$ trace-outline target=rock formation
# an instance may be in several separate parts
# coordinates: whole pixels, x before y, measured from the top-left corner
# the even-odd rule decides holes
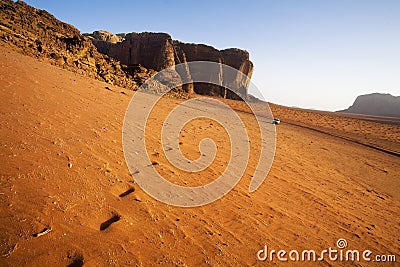
[[[91,34],[87,34],[101,53],[105,54],[113,58],[130,67],[141,66],[159,71],[177,64],[195,61],[211,61],[228,65],[240,71],[250,79],[253,71],[253,65],[249,58],[249,52],[234,48],[222,50],[218,50],[213,47],[202,44],[190,44],[172,40],[171,36],[165,33],[132,33],[120,35],[120,41],[114,42],[109,41],[112,36],[118,36],[107,32],[102,31],[98,31]],[[229,78],[225,77],[221,67],[219,73],[217,70],[217,74],[226,84],[215,85],[205,84],[189,84],[184,87],[185,91],[189,93],[195,92],[200,94],[213,95],[229,98],[238,98],[224,87],[234,88],[239,95],[247,97],[248,80],[243,79],[243,75],[239,75]],[[183,77],[190,80],[191,73],[197,71],[188,68],[187,77]],[[104,33],[99,36],[99,32]]]
[[[113,34],[109,32],[102,30],[98,30],[100,31],[96,31],[89,35],[88,34],[84,34],[82,35],[88,36],[97,40],[111,43],[114,44],[123,41],[124,37],[123,35],[119,35]]]
[[[400,117],[400,96],[394,96],[389,94],[371,93],[373,94],[362,95],[357,97],[352,106],[347,109],[339,111],[339,112],[360,114],[378,116],[396,117]]]
[[[251,78],[253,65],[249,58],[248,52],[238,49],[232,49],[218,50],[210,46],[199,44],[189,44],[172,40],[171,36],[165,33],[145,33],[113,34],[102,30],[83,35],[74,27],[58,20],[46,11],[34,8],[21,1],[0,0],[0,44],[9,47],[27,55],[33,56],[72,71],[116,85],[132,89],[136,89],[152,76],[161,70],[182,63],[186,64],[183,72],[177,73],[164,73],[164,85],[168,85],[168,79],[191,81],[193,74],[199,74],[198,70],[191,68],[187,62],[196,61],[211,61],[231,66]],[[189,83],[175,89],[176,92],[194,93],[218,96],[235,99],[239,96],[247,97],[248,79],[244,79],[245,75],[238,75],[228,78],[222,67],[214,71],[219,80],[216,86],[208,83]],[[227,87],[234,89],[235,93],[230,92]],[[214,77],[208,77],[207,81]]]

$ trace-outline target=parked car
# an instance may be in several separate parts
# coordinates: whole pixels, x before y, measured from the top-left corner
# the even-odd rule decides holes
[[[280,119],[276,118],[274,118],[272,122],[272,124],[280,124]]]

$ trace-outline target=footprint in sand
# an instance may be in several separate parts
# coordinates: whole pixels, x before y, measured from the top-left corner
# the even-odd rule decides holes
[[[126,196],[134,192],[136,190],[133,188],[129,188],[129,189],[119,195],[120,198],[121,196],[121,198]]]
[[[83,266],[84,262],[84,258],[81,254],[77,254],[73,256],[68,255],[70,256],[67,257],[72,259],[72,262],[68,265],[66,266],[69,267],[79,267]]]
[[[104,222],[100,225],[100,231],[103,231],[110,227],[112,224],[120,220],[121,216],[118,214],[114,214],[111,218]]]
[[[115,183],[111,188],[111,190],[110,190],[113,195],[117,197],[122,198],[127,196],[134,192],[135,192],[135,188],[130,184],[128,183],[124,183],[121,179],[119,183]]]

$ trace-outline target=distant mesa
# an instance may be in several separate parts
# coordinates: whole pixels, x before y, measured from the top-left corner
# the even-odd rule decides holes
[[[377,116],[394,117],[400,117],[400,96],[394,96],[390,94],[373,93],[371,94],[361,95],[357,97],[352,106],[347,109],[339,111],[338,112],[358,114]]]

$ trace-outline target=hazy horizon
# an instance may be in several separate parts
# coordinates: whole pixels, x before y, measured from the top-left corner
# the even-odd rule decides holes
[[[257,1],[252,3],[221,1],[215,2],[153,1],[151,5],[144,2],[121,1],[111,6],[108,1],[79,1],[53,2],[34,0],[28,0],[27,3],[41,9],[45,9],[59,19],[76,27],[83,33],[103,29],[114,33],[129,32],[168,32],[174,39],[191,43],[202,43],[221,49],[236,47],[249,51],[251,60],[254,64],[253,82],[263,94],[267,101],[288,106],[334,111],[348,108],[358,95],[373,93],[389,93],[396,96],[400,96],[400,54],[397,49],[400,45],[400,17],[400,2],[395,1]]]

